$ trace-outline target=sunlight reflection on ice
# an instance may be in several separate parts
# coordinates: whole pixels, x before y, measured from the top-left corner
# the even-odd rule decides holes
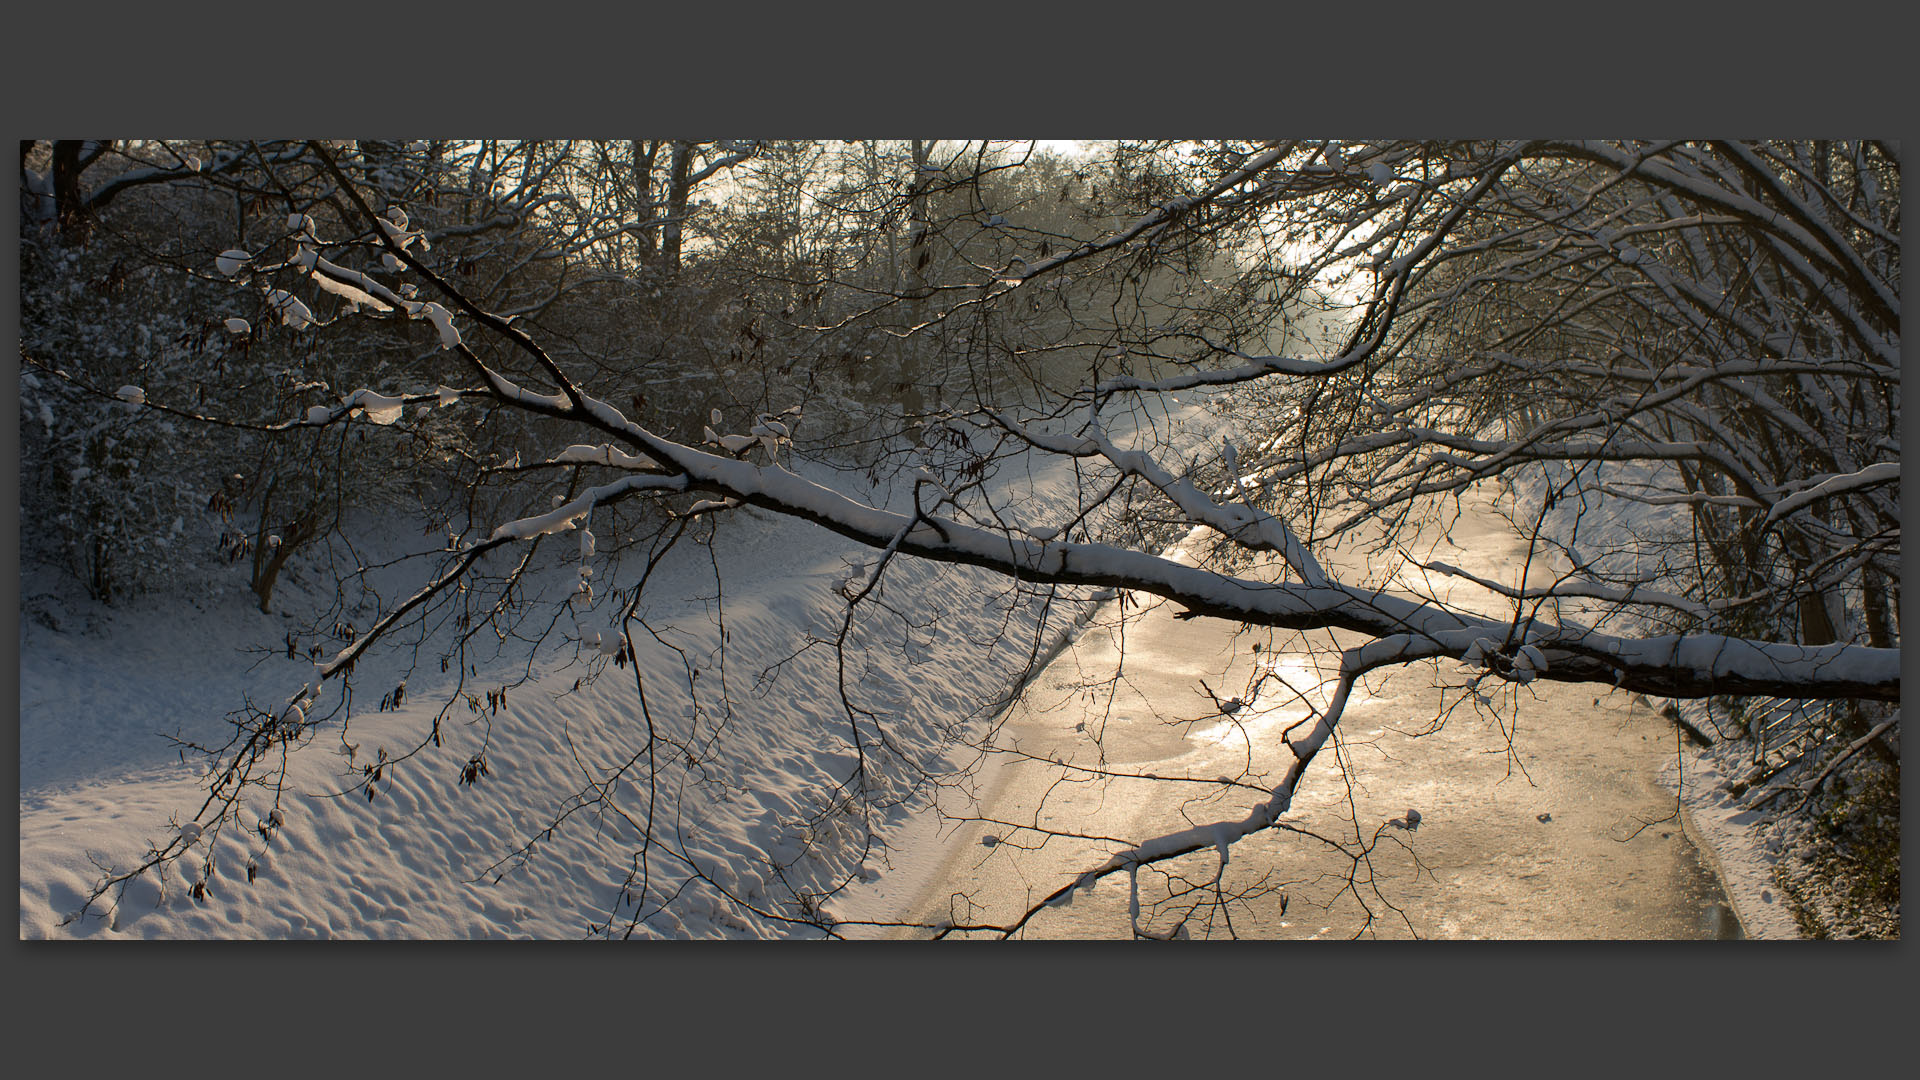
[[[1196,730],[1191,737],[1196,742],[1215,745],[1279,731],[1326,705],[1332,696],[1337,674],[1331,661],[1323,671],[1320,662],[1310,654],[1286,653],[1263,665],[1264,673],[1258,695],[1249,705],[1218,721]],[[1349,705],[1369,699],[1362,682],[1349,697]]]

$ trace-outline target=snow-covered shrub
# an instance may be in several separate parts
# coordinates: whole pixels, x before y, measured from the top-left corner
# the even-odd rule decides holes
[[[1828,790],[1811,800],[1804,813],[1771,821],[1779,848],[1785,853],[1774,874],[1804,935],[1813,939],[1846,938],[1898,939],[1900,935],[1900,769],[1897,762],[1868,761],[1831,782]]]
[[[34,236],[23,237],[21,350],[23,559],[66,566],[101,601],[137,593],[211,553],[206,507],[231,436],[199,424],[141,408],[122,387],[138,387],[143,398],[191,408],[230,344],[207,320],[218,301],[195,281],[139,259],[138,254],[98,234],[94,245],[80,250]]]
[[[352,389],[393,390],[431,376],[438,330],[427,321],[344,319],[365,296],[310,275],[299,260],[315,236],[338,231],[326,207],[300,188],[299,143],[274,151],[264,169],[236,164],[217,177],[190,170],[128,187],[87,214],[87,230],[63,230],[30,214],[22,229],[23,555],[70,568],[97,599],[112,600],[145,590],[190,568],[236,564],[266,609],[278,571],[355,507],[403,507],[410,511],[463,486],[444,477],[471,466],[471,411],[423,409],[393,430],[364,413],[324,428],[273,435],[261,431],[337,403]],[[166,167],[180,146],[135,142],[92,158],[81,188],[98,193]],[[250,157],[208,147],[195,157]],[[260,196],[261,186],[289,192],[283,199]]]

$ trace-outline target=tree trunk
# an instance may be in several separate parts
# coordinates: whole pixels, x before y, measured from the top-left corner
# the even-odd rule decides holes
[[[673,140],[666,205],[666,218],[661,229],[661,249],[660,264],[663,272],[670,277],[676,277],[681,267],[682,241],[682,227],[689,195],[688,180],[693,143],[686,140]]]
[[[293,553],[320,534],[321,510],[311,505],[284,526],[284,535],[272,533],[270,527],[271,504],[278,487],[277,477],[270,481],[263,497],[253,550],[253,566],[250,585],[258,600],[260,611],[272,615],[271,598],[279,574]],[[277,535],[279,543],[272,542]]]
[[[1887,592],[1881,576],[1872,566],[1863,568],[1863,607],[1870,646],[1878,648],[1894,648],[1894,634],[1890,625]]]
[[[53,185],[55,198],[57,227],[65,241],[74,245],[85,245],[91,230],[90,216],[85,209],[80,184],[80,177],[84,166],[80,159],[85,144],[84,140],[56,140],[53,145]]]
[[[256,546],[256,570],[252,588],[259,600],[260,610],[266,614],[271,614],[271,596],[279,574],[293,553],[308,543],[320,534],[320,515],[317,509],[309,509],[299,518],[289,524],[279,544],[270,546],[262,562],[260,547]]]
[[[654,204],[653,170],[658,150],[661,144],[659,140],[632,140],[631,144],[632,160],[632,173],[635,197],[634,208],[634,224],[629,230],[635,241],[639,264],[644,266],[655,262],[657,247],[654,224],[657,217]]]
[[[1829,615],[1825,591],[1816,591],[1803,596],[1798,600],[1802,627],[1802,643],[1811,646],[1830,644],[1837,640],[1837,632]]]
[[[914,173],[909,189],[910,240],[906,261],[907,316],[909,327],[919,326],[926,320],[927,272],[935,252],[931,241],[930,176],[927,170],[934,141],[914,139],[911,144]],[[925,403],[920,387],[924,367],[919,359],[925,344],[917,337],[908,337],[899,351],[899,367],[895,395],[908,417],[924,411]],[[916,445],[921,441],[921,429],[916,425],[910,430]]]
[[[910,325],[919,325],[924,319],[927,269],[932,257],[930,212],[927,190],[931,184],[927,173],[933,141],[912,139],[912,155],[914,174],[908,191],[910,231],[910,241],[907,256],[906,284]]]

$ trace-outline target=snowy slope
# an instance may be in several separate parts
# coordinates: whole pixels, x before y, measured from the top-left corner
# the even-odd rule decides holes
[[[959,741],[1086,607],[1013,591],[986,571],[898,559],[856,621],[844,675],[831,647],[847,608],[841,590],[875,555],[811,524],[740,510],[708,545],[683,541],[654,572],[640,613],[657,636],[634,630],[657,741],[650,747],[633,666],[616,666],[580,638],[615,623],[609,597],[577,619],[565,613],[530,667],[512,658],[442,674],[431,661],[440,643],[374,654],[355,667],[353,716],[344,734],[335,723],[290,757],[275,829],[271,798],[252,798],[239,823],[203,837],[164,882],[149,874],[131,886],[113,914],[62,925],[106,865],[126,866],[173,835],[202,805],[197,761],[159,733],[199,742],[223,738],[225,713],[247,700],[274,708],[314,672],[305,652],[289,661],[282,645],[292,619],[258,613],[244,587],[191,603],[175,599],[102,614],[93,632],[22,620],[21,929],[22,937],[577,937],[606,924],[644,936],[780,936],[820,932],[782,920],[802,894],[825,894],[881,865],[887,854],[866,840],[906,820],[920,772],[945,773],[968,759]],[[1072,471],[1060,464],[1002,470],[1001,491],[1025,510],[1070,496]],[[897,753],[851,745],[841,687],[855,707],[871,711]],[[827,812],[864,753],[870,817]],[[550,601],[578,581],[578,557],[556,559],[537,576]],[[419,547],[418,532],[399,528],[362,554],[389,556]],[[647,881],[625,881],[650,815],[653,845]],[[320,602],[292,581],[275,606],[311,608]],[[353,787],[370,763],[382,769],[373,800]],[[408,692],[394,712],[373,707],[402,677]],[[201,898],[189,894],[210,849],[215,870]],[[466,785],[461,773],[484,750],[487,773]],[[428,738],[436,712],[451,698],[438,746]]]

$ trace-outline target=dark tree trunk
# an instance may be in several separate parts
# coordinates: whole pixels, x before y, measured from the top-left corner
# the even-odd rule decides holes
[[[673,140],[667,194],[666,219],[662,225],[660,264],[663,272],[670,276],[677,276],[681,267],[683,223],[689,196],[689,175],[693,142],[685,140]]]
[[[644,265],[650,264],[656,259],[657,243],[654,223],[657,217],[654,204],[653,170],[658,150],[661,144],[659,140],[633,140],[631,144],[633,164],[632,169],[635,195],[634,212],[634,224],[630,231],[635,241],[640,263]]]
[[[92,220],[85,206],[79,181],[84,167],[81,158],[84,140],[58,140],[53,143],[53,181],[56,209],[56,222],[63,239],[70,244],[85,245],[90,234]]]

